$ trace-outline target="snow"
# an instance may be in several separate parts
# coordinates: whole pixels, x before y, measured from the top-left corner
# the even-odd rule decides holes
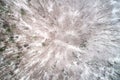
[[[19,30],[14,34],[18,33],[19,38],[15,41],[22,45],[26,43],[29,44],[29,48],[22,49],[24,53],[24,54],[21,58],[21,60],[18,69],[15,71],[16,75],[15,77],[19,77],[19,79],[17,80],[99,80],[112,80],[111,78],[115,78],[114,77],[113,73],[115,74],[115,72],[111,73],[109,70],[117,70],[113,67],[120,64],[120,54],[119,56],[120,50],[120,42],[116,40],[120,39],[120,35],[118,30],[120,30],[120,27],[117,27],[117,23],[120,23],[119,21],[113,25],[107,23],[111,23],[110,21],[114,20],[119,18],[119,15],[115,14],[120,10],[116,6],[117,1],[109,0],[103,1],[105,0],[46,0],[31,0],[28,4],[27,0],[17,1],[16,2],[12,0],[7,3],[8,4],[13,3],[11,10],[13,10],[14,12],[15,18],[19,20],[17,22],[16,20],[17,29],[15,30]],[[19,10],[14,10],[17,8],[19,9],[22,8],[26,11],[26,15],[22,15]],[[114,32],[108,28],[115,29],[116,29],[115,32]],[[116,80],[120,79],[120,77],[116,76],[115,80]],[[119,63],[118,64],[114,63],[114,60]],[[25,30],[25,27],[29,28],[27,29],[29,30]],[[107,66],[110,62],[111,66]],[[39,5],[38,1],[42,2]],[[115,33],[118,37],[116,39]],[[111,41],[114,39],[115,42]],[[105,68],[102,70],[100,69]],[[108,10],[107,12],[105,11]]]

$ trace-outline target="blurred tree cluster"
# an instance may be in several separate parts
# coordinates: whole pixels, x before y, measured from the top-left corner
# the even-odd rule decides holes
[[[14,72],[18,67],[20,60],[21,51],[20,53],[18,49],[18,48],[14,40],[14,37],[13,26],[15,26],[15,24],[13,25],[9,22],[10,18],[10,15],[8,14],[12,14],[10,10],[10,7],[8,5],[7,6],[3,0],[0,0],[0,80],[13,80],[14,77],[14,80],[19,80],[15,78],[15,74]]]

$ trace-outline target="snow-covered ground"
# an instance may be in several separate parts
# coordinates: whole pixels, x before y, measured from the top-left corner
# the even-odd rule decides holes
[[[120,80],[120,25],[120,0],[3,0],[9,7],[12,13],[12,18],[9,22],[16,25],[13,31],[14,35],[18,37],[15,39],[15,43],[20,45],[22,49],[20,51],[24,54],[20,57],[21,59],[18,69],[14,70],[14,76],[9,80],[13,80],[16,78],[19,80]]]

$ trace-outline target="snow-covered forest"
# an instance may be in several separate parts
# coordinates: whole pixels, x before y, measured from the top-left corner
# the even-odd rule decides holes
[[[120,80],[120,0],[0,0],[0,80]]]

